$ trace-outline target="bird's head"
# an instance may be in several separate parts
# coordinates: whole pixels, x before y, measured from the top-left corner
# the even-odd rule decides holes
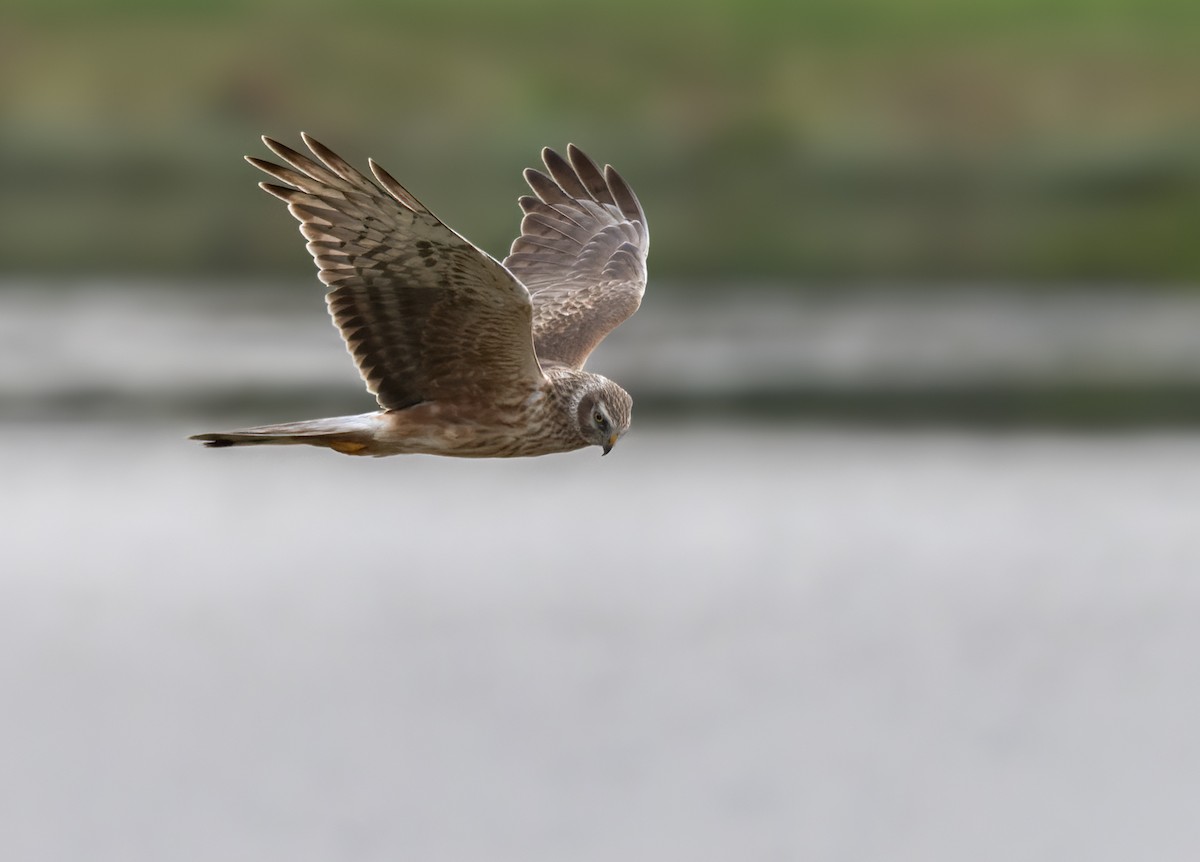
[[[629,428],[631,420],[632,400],[629,394],[617,384],[596,375],[594,385],[589,387],[579,402],[577,417],[581,435],[588,445],[601,445],[604,454],[608,454],[617,441]]]

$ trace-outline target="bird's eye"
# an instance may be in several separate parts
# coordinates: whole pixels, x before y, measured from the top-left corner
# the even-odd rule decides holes
[[[597,425],[603,427],[606,423],[605,417],[600,412],[596,412],[593,418]]]

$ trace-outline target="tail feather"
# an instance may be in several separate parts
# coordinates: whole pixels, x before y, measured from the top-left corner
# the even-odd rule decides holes
[[[206,448],[219,448],[237,446],[267,444],[281,445],[294,444],[320,444],[320,439],[326,435],[274,434],[244,432],[218,432],[193,435],[189,439],[202,442]]]
[[[368,417],[337,417],[326,419],[321,419],[254,427],[227,432],[213,432],[194,435],[188,438],[201,442],[208,448],[219,448],[252,445],[292,445],[299,444],[330,447],[344,451],[357,452],[372,440],[362,420]]]

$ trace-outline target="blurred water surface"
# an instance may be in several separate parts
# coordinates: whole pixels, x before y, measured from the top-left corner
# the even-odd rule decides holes
[[[1200,842],[1197,660],[1200,643],[1200,533],[1195,528],[1200,439],[1168,434],[1098,436],[895,433],[729,425],[715,419],[684,424],[643,423],[606,459],[593,452],[505,463],[420,458],[352,459],[308,449],[206,451],[183,440],[190,423],[6,423],[0,453],[4,563],[0,577],[0,739],[0,858],[33,860],[388,859],[990,860],[1191,859]]]
[[[686,409],[699,416],[743,411],[830,418],[856,415],[876,421],[907,417],[938,421],[1098,424],[1200,423],[1200,298],[1192,293],[1142,287],[1120,291],[981,285],[942,290],[904,286],[748,285],[655,284],[640,311],[602,342],[588,367],[621,382],[634,395],[640,417]],[[250,424],[370,410],[375,408],[323,306],[320,288],[311,277],[288,284],[249,280],[160,282],[0,280],[0,418],[202,417],[233,412]]]

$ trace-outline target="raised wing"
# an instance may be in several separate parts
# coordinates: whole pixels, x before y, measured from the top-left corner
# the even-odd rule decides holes
[[[527,289],[495,260],[447,227],[382,168],[370,160],[371,170],[382,189],[313,138],[303,134],[304,141],[319,162],[269,138],[262,139],[290,168],[249,156],[247,161],[288,186],[260,183],[262,188],[286,202],[328,287],[327,305],[369,389],[382,408],[397,410],[427,401],[476,405],[523,399],[544,380],[533,346],[531,300]]]
[[[544,362],[553,361],[579,368],[604,337],[638,309],[645,287],[649,236],[644,212],[629,186],[610,165],[601,170],[579,149],[569,144],[566,159],[547,147],[541,154],[549,174],[527,168],[525,178],[536,196],[522,196],[519,201],[524,214],[520,234],[503,264],[527,286],[533,298],[533,333],[537,356]]]

